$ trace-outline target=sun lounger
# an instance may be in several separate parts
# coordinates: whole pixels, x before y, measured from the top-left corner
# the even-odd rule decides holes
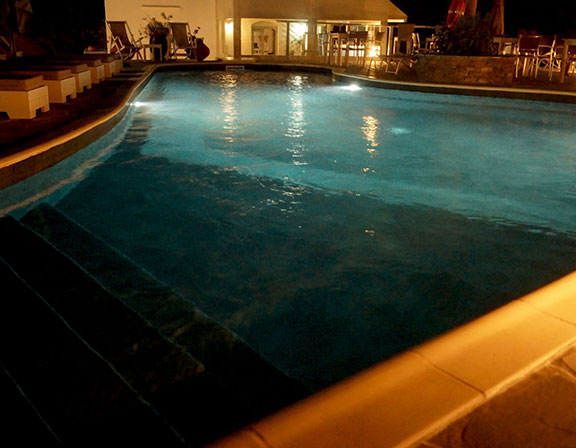
[[[83,59],[77,56],[72,59],[62,58],[51,58],[47,59],[47,62],[58,63],[63,63],[65,62],[75,64],[87,64],[89,71],[90,69],[92,84],[98,84],[106,78],[105,67],[101,59],[92,58],[88,59]]]
[[[92,85],[92,81],[91,74],[86,63],[78,63],[74,64],[69,62],[51,62],[42,57],[34,57],[25,57],[12,62],[4,67],[12,67],[17,68],[22,67],[25,69],[53,69],[64,70],[69,69],[74,77],[76,85],[76,93],[82,93],[86,89],[91,89]]]
[[[68,64],[65,63],[61,64],[55,64],[50,66],[60,69],[69,69],[74,77],[76,84],[76,89],[77,93],[82,93],[85,89],[87,90],[92,88],[92,76],[87,64]]]
[[[65,103],[68,97],[73,99],[77,96],[75,79],[69,69],[55,69],[43,67],[37,68],[18,64],[6,66],[2,64],[2,69],[1,73],[8,75],[24,75],[35,76],[39,75],[43,77],[44,82],[48,88],[50,103]]]
[[[10,119],[28,119],[35,118],[37,110],[40,109],[44,112],[49,111],[49,94],[48,89],[41,75],[17,75],[4,73],[0,73],[0,111],[7,113]]]
[[[105,54],[92,55],[86,54],[75,54],[71,55],[67,55],[66,57],[61,57],[57,60],[72,60],[78,62],[90,63],[91,61],[95,61],[102,64],[104,71],[104,77],[109,78],[117,73],[117,68],[116,60],[113,55]]]
[[[88,57],[97,58],[104,58],[105,56],[107,62],[113,62],[112,69],[112,75],[118,74],[121,72],[124,66],[122,56],[118,53],[107,53],[102,50],[86,50],[83,55]]]

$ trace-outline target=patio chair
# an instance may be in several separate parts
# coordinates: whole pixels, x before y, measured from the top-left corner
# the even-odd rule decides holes
[[[550,78],[554,72],[561,73],[564,69],[564,76],[574,73],[576,68],[576,45],[568,45],[566,53],[566,61],[563,60],[564,56],[564,52],[566,44],[562,38],[557,39],[556,44],[552,58],[552,62]]]
[[[144,59],[141,52],[143,48],[141,41],[143,37],[136,40],[133,35],[126,21],[107,21],[108,26],[111,34],[111,52],[118,53],[121,55],[123,61],[132,59],[135,55],[137,59],[143,60]]]
[[[415,25],[413,24],[402,24],[398,26],[398,35],[394,47],[394,54],[383,58],[381,66],[386,62],[386,72],[390,73],[393,72],[397,75],[404,64],[411,67],[415,64],[416,48],[415,44],[416,40],[414,31]]]
[[[556,36],[544,36],[541,40],[536,53],[536,62],[534,72],[535,79],[540,71],[544,71],[548,73],[549,80],[551,80],[553,72],[558,66],[556,54],[557,52]]]
[[[179,53],[189,59],[197,60],[197,55],[196,51],[197,47],[195,37],[191,35],[189,24],[186,22],[170,22],[170,39],[172,50],[170,54],[170,58],[174,57],[178,58]]]
[[[520,35],[518,39],[518,46],[515,71],[515,77],[517,78],[520,70],[520,66],[522,66],[522,76],[531,75],[536,71],[536,69],[538,58],[538,47],[542,39],[542,35]]]

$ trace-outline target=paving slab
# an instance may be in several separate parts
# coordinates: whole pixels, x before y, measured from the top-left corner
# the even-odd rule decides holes
[[[576,355],[576,349],[572,348],[566,353],[508,390],[490,400],[469,414],[450,425],[440,433],[419,445],[418,448],[539,448],[547,447],[564,448],[572,448],[576,446],[576,409],[574,405],[576,398],[576,373],[568,363],[573,366]]]

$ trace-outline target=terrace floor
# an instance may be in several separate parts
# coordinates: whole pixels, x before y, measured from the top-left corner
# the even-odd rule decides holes
[[[415,446],[419,448],[510,447],[576,447],[576,409],[573,404],[576,397],[576,343],[557,352],[537,369],[522,377],[513,385],[454,422],[450,423],[445,429]],[[151,65],[134,63],[128,65],[120,75],[96,85],[90,90],[79,95],[77,99],[63,105],[52,105],[49,112],[40,114],[34,120],[10,120],[0,117],[0,178],[3,166],[23,152],[44,142],[60,138],[108,115],[122,105],[130,91],[150,71]],[[576,79],[570,79],[563,85],[543,81],[525,80],[516,82],[515,89],[550,91],[576,92]],[[354,76],[392,81],[396,79],[393,74],[386,74],[375,71],[369,73],[359,68],[352,68],[347,72]]]

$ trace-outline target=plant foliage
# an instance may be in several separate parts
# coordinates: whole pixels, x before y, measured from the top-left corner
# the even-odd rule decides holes
[[[493,43],[493,34],[491,21],[489,16],[482,17],[478,16],[473,17],[463,16],[450,28],[444,23],[437,26],[435,36],[435,44],[439,54],[469,56],[488,56],[496,54],[496,49]]]

